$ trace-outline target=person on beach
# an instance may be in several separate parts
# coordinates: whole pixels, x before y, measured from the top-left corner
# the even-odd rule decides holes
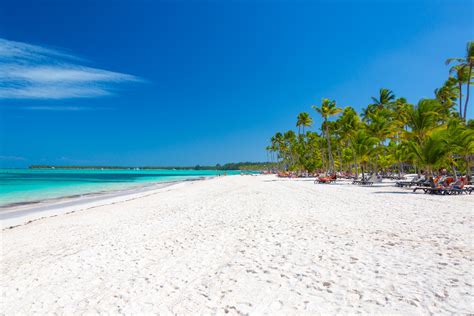
[[[440,168],[439,170],[439,174],[434,180],[436,187],[441,188],[446,187],[448,186],[447,179],[447,169],[445,168]]]
[[[420,174],[421,175],[417,176],[417,180],[426,180],[424,181],[428,180],[427,177],[427,175],[425,171],[423,169],[422,171],[421,169]]]
[[[463,189],[464,187],[468,182],[467,177],[461,177],[456,181],[452,183],[451,182],[450,188],[457,189]]]

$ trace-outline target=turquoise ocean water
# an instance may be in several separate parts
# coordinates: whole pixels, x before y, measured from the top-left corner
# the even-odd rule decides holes
[[[127,169],[113,170],[81,169],[0,169],[0,206],[19,203],[25,203],[57,198],[74,196],[107,191],[129,189],[155,183],[193,179],[209,176],[214,176],[225,173],[223,171],[207,170],[131,170]],[[241,171],[227,171],[227,174],[239,174]]]

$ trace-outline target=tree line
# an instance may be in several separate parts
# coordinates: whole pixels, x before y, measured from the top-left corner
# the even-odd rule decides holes
[[[446,167],[455,175],[460,172],[470,176],[474,149],[474,120],[466,118],[470,95],[470,87],[473,83],[474,49],[474,42],[467,42],[465,58],[450,58],[445,63],[451,65],[448,78],[442,86],[434,91],[433,98],[420,100],[417,104],[411,104],[405,98],[396,96],[393,91],[385,88],[380,89],[378,96],[371,98],[371,102],[359,114],[352,106],[339,107],[334,99],[323,99],[320,105],[313,105],[316,114],[323,119],[319,132],[307,130],[313,126],[313,119],[308,112],[299,113],[296,122],[297,131],[277,132],[271,139],[270,145],[266,148],[280,170],[333,173],[338,172],[347,172],[357,176],[361,173],[397,172],[401,174],[409,170],[419,173],[423,170],[432,175],[437,168]]]

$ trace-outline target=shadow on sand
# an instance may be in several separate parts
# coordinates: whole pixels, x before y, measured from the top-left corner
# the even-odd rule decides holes
[[[303,179],[299,178],[291,179],[286,178],[284,179],[279,179],[267,180],[263,180],[263,182],[285,182],[289,180],[295,180],[299,181],[314,182],[314,179]]]
[[[413,194],[413,192],[411,191],[405,191],[407,192],[399,191],[376,191],[371,193],[376,194],[385,194],[383,193],[388,194]]]

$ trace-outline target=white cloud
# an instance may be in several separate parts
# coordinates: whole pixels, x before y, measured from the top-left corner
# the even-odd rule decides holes
[[[36,61],[42,60],[61,59],[84,61],[83,59],[61,50],[33,45],[25,43],[12,41],[0,38],[0,61],[4,60],[8,60],[13,58],[17,61],[22,62],[35,60]]]
[[[28,85],[20,87],[10,87],[0,88],[0,98],[9,99],[57,99],[80,98],[85,98],[105,96],[112,93],[105,88],[89,86],[81,86],[66,84],[59,84],[57,85]]]
[[[85,98],[104,96],[112,94],[117,85],[130,82],[138,82],[142,80],[136,76],[100,69],[85,66],[77,63],[85,60],[70,54],[59,50],[23,43],[5,40],[0,38],[0,99],[52,99]]]
[[[28,106],[30,107],[25,107],[21,109],[30,110],[49,111],[85,111],[92,110],[91,108],[78,106]]]
[[[48,83],[57,82],[62,83],[66,81],[71,83],[90,82],[112,82],[137,81],[138,79],[134,76],[98,69],[73,65],[60,65],[22,66],[24,65],[18,66],[9,65],[7,66],[0,66],[0,80],[9,81],[13,81],[18,80],[39,83]]]

